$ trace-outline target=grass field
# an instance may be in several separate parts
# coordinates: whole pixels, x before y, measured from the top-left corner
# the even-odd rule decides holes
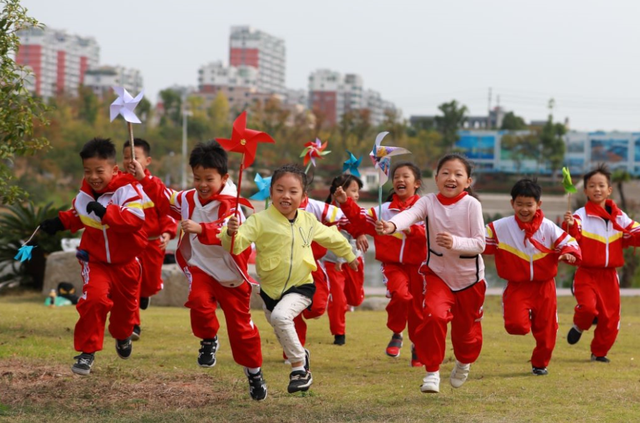
[[[152,307],[142,313],[143,325],[142,340],[135,343],[132,359],[120,360],[116,355],[112,338],[105,339],[105,349],[97,354],[93,372],[89,377],[74,376],[69,368],[73,361],[73,328],[78,315],[73,307],[46,308],[40,295],[22,294],[0,297],[0,422],[188,422],[197,421],[310,422],[375,421],[500,422],[640,422],[640,297],[622,298],[623,320],[619,337],[609,356],[613,362],[606,364],[589,362],[589,344],[593,333],[588,331],[577,345],[569,346],[564,338],[571,322],[573,298],[559,298],[560,327],[556,349],[546,377],[531,376],[529,359],[534,342],[532,336],[519,337],[507,335],[503,328],[499,297],[488,297],[485,306],[483,350],[465,385],[457,390],[450,387],[447,380],[453,364],[452,352],[449,347],[442,369],[441,394],[421,394],[419,388],[425,370],[409,367],[409,346],[407,341],[400,359],[387,358],[383,352],[390,335],[385,326],[386,314],[382,312],[355,312],[347,315],[347,343],[344,347],[333,346],[326,316],[309,323],[308,345],[315,384],[307,394],[286,394],[289,368],[282,363],[281,350],[262,312],[254,311],[254,320],[261,331],[264,360],[263,369],[269,388],[268,400],[259,403],[249,399],[247,383],[241,368],[233,362],[222,315],[221,345],[216,367],[202,370],[195,364],[199,342],[190,332],[188,310],[181,308]]]

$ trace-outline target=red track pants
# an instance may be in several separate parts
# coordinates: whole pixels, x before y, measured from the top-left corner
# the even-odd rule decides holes
[[[324,262],[327,274],[329,280],[330,292],[328,307],[328,314],[330,325],[330,330],[333,335],[345,335],[346,321],[345,315],[350,306],[357,306],[361,304],[364,298],[364,265],[361,256],[358,260],[358,271],[353,271],[347,263],[342,263],[339,270],[336,267],[336,263],[328,261]]]
[[[139,297],[150,297],[158,293],[163,288],[162,271],[162,266],[164,261],[165,251],[159,247],[160,243],[160,238],[155,240],[150,240],[146,248],[139,258],[142,265],[142,276]],[[138,307],[136,314],[135,324],[140,326],[140,312]]]
[[[382,264],[381,269],[382,269],[383,279],[387,288],[387,296],[391,299],[386,308],[388,317],[387,322],[387,327],[395,333],[402,333],[408,324],[409,337],[413,343],[415,333],[422,320],[422,311],[424,284],[424,278],[419,272],[420,265],[398,264]]]

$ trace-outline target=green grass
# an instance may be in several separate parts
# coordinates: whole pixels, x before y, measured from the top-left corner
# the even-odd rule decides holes
[[[640,298],[622,298],[623,318],[621,332],[610,354],[611,364],[589,362],[590,331],[575,347],[566,344],[565,335],[571,323],[573,298],[560,298],[558,342],[546,378],[530,375],[530,357],[534,342],[532,336],[519,337],[507,335],[502,326],[500,298],[488,296],[485,307],[483,351],[464,387],[454,390],[446,380],[454,359],[449,345],[442,370],[441,394],[421,394],[419,388],[424,370],[409,367],[409,346],[407,341],[400,360],[389,359],[383,353],[390,334],[385,325],[385,312],[355,312],[347,315],[347,344],[342,347],[333,346],[326,316],[309,323],[308,345],[315,384],[307,394],[286,394],[289,368],[282,363],[281,350],[261,311],[253,311],[254,320],[261,331],[264,361],[263,369],[269,388],[268,399],[260,404],[249,399],[247,382],[240,367],[232,359],[222,313],[218,364],[212,369],[202,369],[195,365],[199,341],[191,334],[188,311],[182,308],[153,307],[143,312],[143,339],[135,344],[131,360],[118,360],[110,337],[105,338],[105,349],[97,354],[93,374],[88,377],[74,376],[69,369],[73,359],[73,329],[78,315],[73,307],[49,308],[42,305],[43,297],[32,294],[0,297],[0,421],[21,422],[131,421],[136,422],[246,421],[261,422],[423,421],[458,422],[619,422],[639,421],[640,411]]]

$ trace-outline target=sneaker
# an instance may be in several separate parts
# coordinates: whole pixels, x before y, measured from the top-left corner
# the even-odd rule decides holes
[[[116,351],[119,357],[123,359],[128,359],[130,356],[132,352],[132,338],[131,336],[124,340],[116,340]]]
[[[423,378],[423,382],[420,389],[422,393],[439,393],[440,378],[439,371],[434,372],[427,372],[427,375]]]
[[[90,374],[91,368],[94,362],[94,353],[84,353],[84,352],[79,355],[74,357],[77,361],[73,364],[72,369],[73,373],[80,375],[85,375],[85,376]]]
[[[593,354],[591,354],[591,361],[595,361],[605,363],[610,363],[610,359],[609,359],[605,356],[596,356]]]
[[[267,398],[267,388],[266,383],[263,377],[261,369],[257,374],[250,373],[246,367],[244,370],[249,382],[249,391],[251,398],[257,401],[261,401]]]
[[[201,346],[199,350],[199,355],[197,360],[200,367],[204,367],[209,368],[214,367],[216,363],[216,359],[215,355],[219,346],[218,341],[217,335],[212,339],[205,339],[200,342]]]
[[[394,333],[386,349],[386,355],[391,357],[396,358],[400,356],[400,350],[403,344],[403,337],[401,333]]]
[[[410,363],[411,367],[423,367],[423,365],[420,361],[415,350],[415,345],[412,344],[411,349],[411,354],[412,354]]]
[[[576,344],[580,339],[583,332],[574,325],[570,330],[568,333],[567,338],[568,343],[572,345]]]
[[[547,368],[532,367],[532,373],[537,376],[543,376],[548,375],[548,371]]]
[[[139,325],[134,325],[133,332],[131,336],[132,341],[138,341],[140,338],[141,333],[141,329]]]
[[[313,381],[312,375],[310,371],[306,370],[307,371],[294,371],[290,373],[290,382],[287,389],[289,393],[294,393],[300,391],[307,391],[310,387]]]
[[[141,310],[145,310],[149,307],[150,303],[150,297],[140,297],[139,302],[139,307]]]
[[[346,335],[342,334],[343,335],[335,335],[333,344],[336,345],[345,345],[346,341]]]
[[[305,350],[305,362],[304,367],[306,371],[309,371],[310,369],[310,351],[306,349]]]
[[[450,384],[455,388],[459,388],[464,384],[468,377],[470,370],[470,364],[465,364],[461,363],[456,359],[456,363],[452,371],[450,378]]]

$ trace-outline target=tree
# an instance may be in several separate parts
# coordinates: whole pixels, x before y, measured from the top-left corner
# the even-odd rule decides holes
[[[438,130],[442,135],[443,148],[447,151],[452,151],[456,143],[459,139],[458,132],[467,118],[467,114],[468,110],[466,106],[458,104],[456,100],[452,100],[451,102],[441,104],[438,108],[442,113],[444,115],[435,117],[436,126]]]
[[[513,112],[507,112],[503,118],[502,125],[500,129],[503,130],[522,130],[527,129],[527,125],[522,117],[518,116]]]
[[[520,173],[523,161],[527,159],[534,159],[539,160],[540,142],[538,134],[534,132],[525,135],[509,134],[504,135],[501,140],[502,149],[501,154],[501,160],[513,160],[516,168],[516,172]]]
[[[611,179],[614,184],[616,184],[620,197],[620,206],[622,210],[627,210],[627,206],[626,197],[624,191],[624,183],[631,181],[631,175],[624,169],[617,169],[611,174]]]
[[[180,93],[170,88],[162,90],[159,94],[164,108],[164,113],[159,124],[165,126],[171,123],[176,126],[182,125],[182,97]]]
[[[2,0],[3,8],[0,14],[0,201],[5,204],[16,202],[25,198],[27,193],[10,182],[15,179],[11,168],[16,156],[30,155],[48,146],[48,141],[43,138],[34,137],[34,125],[40,124],[44,126],[48,123],[44,115],[47,108],[40,98],[31,95],[28,91],[29,79],[34,76],[29,70],[15,62],[13,55],[19,50],[19,37],[16,32],[23,29],[44,27],[37,20],[26,15],[26,9],[20,5],[19,0]]]
[[[550,114],[547,121],[540,134],[541,156],[545,158],[549,164],[550,170],[554,178],[564,162],[564,158],[566,146],[563,137],[566,132],[566,128],[562,123],[553,123],[553,116]]]

